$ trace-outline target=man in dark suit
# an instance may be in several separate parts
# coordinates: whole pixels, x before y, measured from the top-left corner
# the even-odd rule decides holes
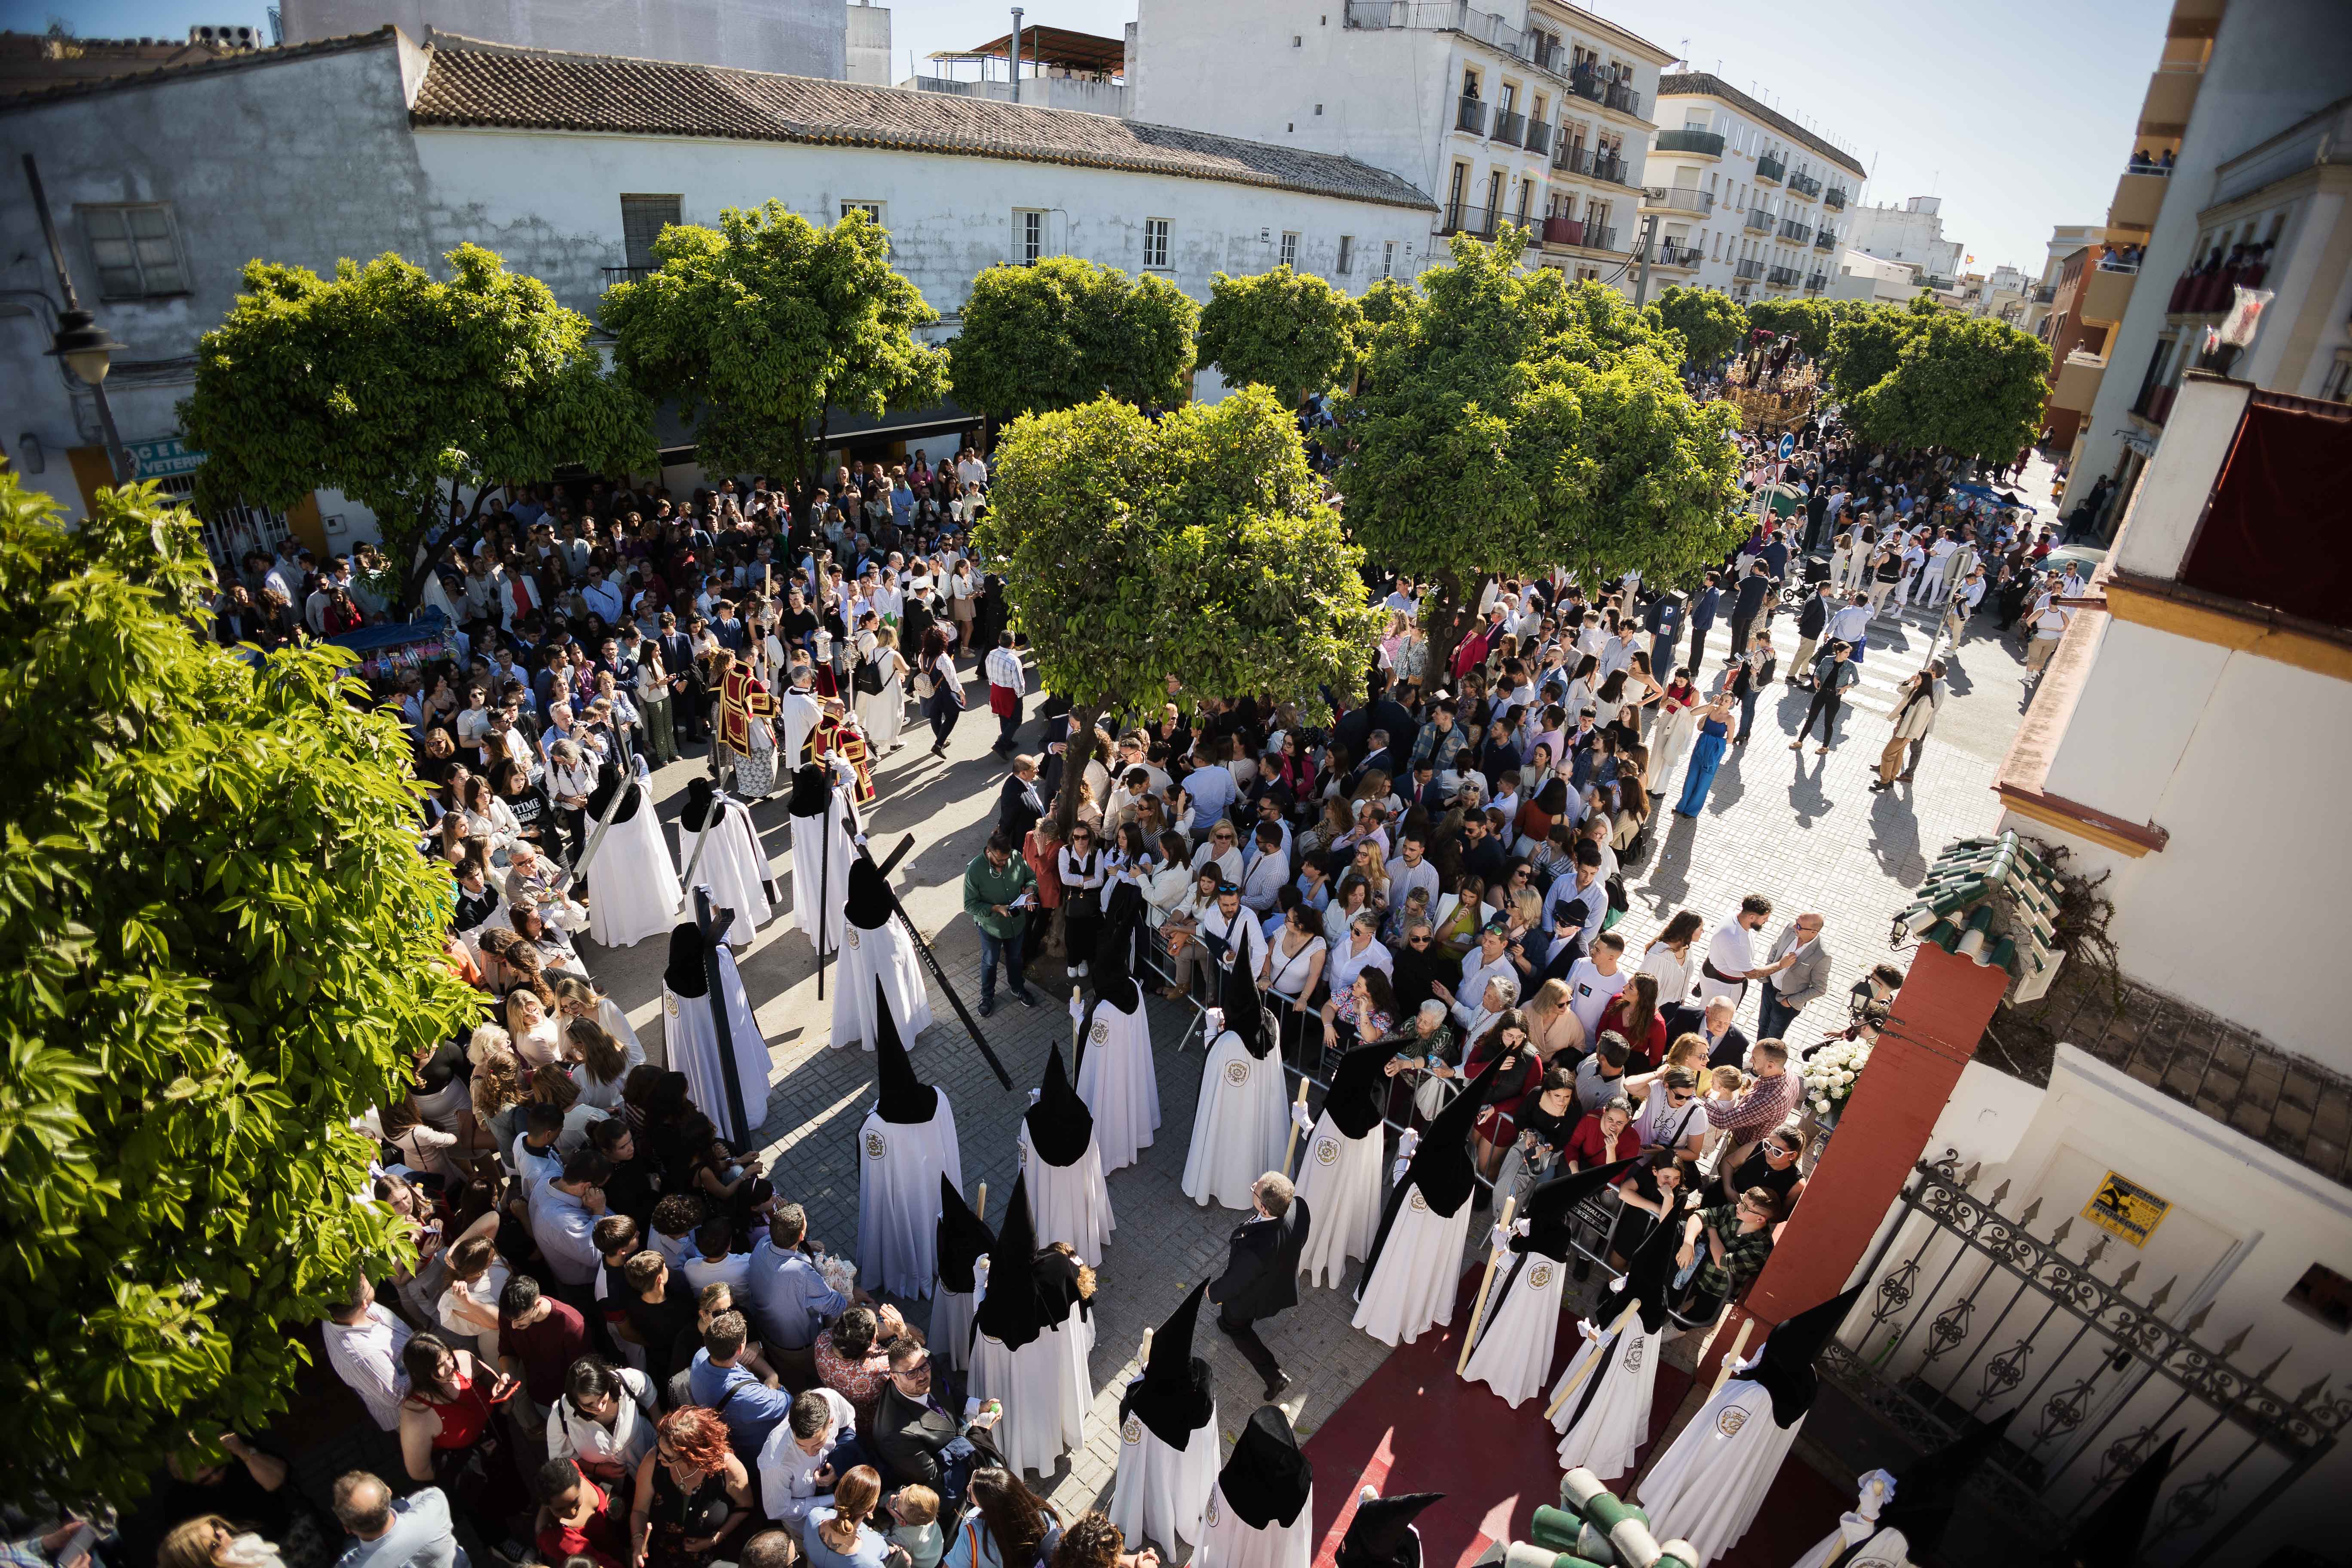
[[[1751,564],[1748,574],[1739,581],[1730,619],[1731,647],[1735,658],[1749,647],[1758,618],[1766,612],[1772,588],[1772,578],[1767,563],[1760,558]]]
[[[1217,1324],[1265,1380],[1265,1400],[1269,1403],[1277,1400],[1291,1382],[1253,1327],[1255,1320],[1270,1317],[1296,1304],[1298,1258],[1308,1236],[1310,1218],[1307,1205],[1296,1197],[1291,1181],[1278,1172],[1268,1172],[1253,1185],[1255,1216],[1234,1230],[1227,1270],[1207,1291],[1208,1300],[1219,1306]]]
[[[1664,1008],[1661,1014],[1670,1043],[1686,1034],[1698,1035],[1708,1047],[1708,1067],[1744,1067],[1750,1041],[1745,1033],[1734,1024],[1735,1005],[1727,997],[1712,1002],[1704,1007],[1686,1002]]]
[[[1390,677],[1387,671],[1375,669],[1369,674],[1367,681],[1367,699],[1362,710],[1369,714],[1370,730],[1385,730],[1394,745],[1409,745],[1418,728],[1411,711],[1389,694]],[[1392,766],[1389,771],[1393,774],[1396,770]]]
[[[1705,643],[1717,617],[1723,596],[1719,586],[1720,574],[1711,571],[1706,574],[1704,585],[1694,599],[1686,617],[1691,636],[1691,650],[1686,665],[1695,681],[1699,676],[1706,654]],[[1654,671],[1662,680],[1669,677],[1670,668],[1662,668]]]
[[[908,1336],[896,1342],[890,1353],[890,1373],[873,1419],[873,1443],[894,1485],[920,1484],[940,1494],[942,1524],[947,1526],[961,1505],[971,1470],[985,1464],[1003,1464],[987,1435],[999,1417],[983,1411],[968,1427],[934,1395],[929,1348]]]

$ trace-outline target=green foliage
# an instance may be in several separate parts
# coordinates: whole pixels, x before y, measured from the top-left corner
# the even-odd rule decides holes
[[[758,209],[724,209],[719,228],[672,225],[656,241],[656,271],[607,289],[599,314],[616,339],[615,363],[646,395],[677,400],[695,434],[703,463],[715,471],[798,473],[822,458],[828,409],[871,416],[939,404],[947,389],[946,354],[916,341],[913,331],[939,319],[913,284],[890,267],[887,234],[863,211],[851,211],[829,229],[820,228],[772,199]]]
[[[656,466],[647,399],[603,368],[585,316],[562,307],[538,279],[508,272],[497,254],[468,243],[446,254],[450,280],[442,283],[390,252],[362,266],[345,258],[330,281],[303,268],[251,261],[227,318],[199,340],[194,393],[178,406],[184,438],[209,455],[195,481],[199,508],[241,501],[285,509],[316,489],[335,489],[372,510],[400,560],[437,510],[437,483],[476,486],[543,479],[563,463],[611,474]]]
[[[1835,319],[1831,302],[1814,299],[1759,300],[1748,307],[1747,315],[1751,327],[1795,336],[1801,352],[1810,357],[1819,357],[1828,351]]]
[[[960,403],[995,419],[1072,407],[1105,395],[1143,407],[1184,402],[1189,389],[1199,308],[1175,286],[1153,275],[1138,279],[1075,257],[1052,257],[1026,266],[994,265],[977,275],[962,313],[961,331],[950,347],[954,389]]]
[[[1900,352],[1920,318],[1909,310],[1891,305],[1866,305],[1832,329],[1827,366],[1830,387],[1839,399],[1849,404],[1892,372]]]
[[[302,1352],[289,1334],[403,1247],[383,1206],[356,1204],[374,1147],[347,1121],[406,1086],[415,1056],[470,1022],[475,995],[440,963],[450,884],[416,853],[408,741],[394,713],[364,711],[325,647],[282,652],[259,669],[196,634],[211,577],[188,513],[164,508],[153,485],[101,492],[92,518],[70,532],[56,523],[54,503],[0,472],[0,742],[10,755],[0,861],[0,1497],[131,1500],[167,1453],[226,1428],[254,1432],[285,1404]]]
[[[1731,354],[1747,341],[1750,314],[1719,289],[1675,285],[1664,289],[1654,305],[1665,327],[1683,335],[1684,363],[1695,368],[1712,367]]]
[[[1155,421],[1114,398],[1016,420],[995,448],[991,510],[980,526],[979,549],[1011,560],[1004,576],[1014,618],[1032,638],[1043,683],[1087,712],[1157,710],[1175,675],[1192,700],[1269,693],[1296,700],[1309,717],[1323,711],[1322,688],[1353,697],[1370,666],[1381,622],[1361,579],[1362,552],[1343,537],[1338,516],[1322,500],[1290,414],[1263,387],[1251,385],[1213,405],[1190,404]]]
[[[1199,319],[1198,351],[1202,363],[1214,364],[1228,384],[1256,384],[1270,387],[1286,405],[1296,407],[1307,395],[1328,389],[1346,376],[1361,323],[1361,311],[1353,300],[1321,278],[1281,266],[1269,272],[1238,279],[1219,271],[1213,279],[1211,299]]]
[[[1359,330],[1359,349],[1363,332],[1388,323],[1415,308],[1419,300],[1411,282],[1394,278],[1377,280],[1358,301],[1361,324]]]
[[[1557,269],[1519,270],[1521,237],[1514,230],[1489,246],[1456,236],[1452,263],[1422,274],[1420,304],[1371,331],[1358,393],[1340,400],[1337,437],[1350,534],[1381,566],[1439,582],[1454,615],[1433,626],[1433,656],[1442,660],[1458,639],[1465,609],[1485,575],[1567,565],[1595,579],[1633,569],[1669,579],[1723,552],[1735,531],[1735,411],[1727,405],[1696,405],[1675,378],[1685,342],[1601,284],[1568,282]]]
[[[2037,430],[2049,392],[2047,345],[2000,321],[1938,311],[1930,315],[1905,317],[1912,325],[1890,372],[1847,402],[1847,416],[1867,440],[1908,450],[1933,447],[1971,458],[2007,459],[2030,442]]]

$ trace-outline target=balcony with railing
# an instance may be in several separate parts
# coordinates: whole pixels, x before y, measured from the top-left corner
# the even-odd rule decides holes
[[[1819,199],[1822,192],[1822,182],[1811,176],[1801,174],[1792,176],[1787,181],[1788,189],[1801,198],[1809,201]]]
[[[1779,230],[1779,237],[1785,241],[1800,244],[1809,241],[1812,234],[1811,226],[1793,218],[1783,220]]]
[[[602,268],[604,286],[608,288],[619,283],[643,281],[659,268],[650,266],[624,266],[620,267],[606,267]]]
[[[1849,193],[1842,186],[1831,186],[1823,194],[1822,199],[1824,205],[1833,210],[1844,210],[1850,200]]]
[[[1815,293],[1821,292],[1826,289],[1829,279],[1825,273],[1817,272],[1808,275],[1804,285],[1806,291]]]
[[[1584,225],[1582,220],[1550,216],[1542,220],[1539,232],[1541,243],[1549,247],[1575,247],[1584,244]]]
[[[1786,165],[1784,160],[1768,154],[1758,157],[1754,176],[1756,182],[1761,184],[1781,184],[1785,182]]]
[[[1834,231],[1825,226],[1815,231],[1813,238],[1813,247],[1818,251],[1826,253],[1835,250],[1838,241]]]
[[[1694,155],[1709,159],[1719,159],[1725,148],[1726,139],[1722,134],[1694,128],[1659,131],[1654,141],[1653,149],[1657,154],[1675,153]]]
[[[1769,287],[1795,287],[1801,277],[1796,268],[1776,266],[1769,269],[1765,280]]]
[[[1495,115],[1491,136],[1493,141],[1517,146],[1522,144],[1525,139],[1526,115],[1517,110],[1498,110]]]
[[[1588,222],[1585,228],[1584,247],[1588,249],[1619,253],[1622,248],[1619,243],[1617,228],[1599,226]]]
[[[1442,235],[1467,234],[1476,237],[1491,239],[1496,234],[1501,214],[1495,208],[1457,204],[1449,204],[1438,232]]]
[[[1638,119],[1642,113],[1642,98],[1627,83],[1621,81],[1609,84],[1603,100],[1604,108]]]
[[[1769,233],[1775,226],[1777,220],[1771,213],[1759,207],[1751,209],[1748,212],[1745,224],[1746,230],[1759,233]]]
[[[1714,194],[1691,187],[1649,187],[1644,190],[1642,204],[1644,209],[1686,213],[1699,216],[1711,216],[1715,204]]]
[[[1737,279],[1745,281],[1761,279],[1765,270],[1765,265],[1761,260],[1752,259],[1740,259],[1735,263],[1734,276]]]
[[[2042,284],[2032,287],[2028,293],[2031,303],[2044,305],[2053,304],[2056,286],[2049,284]]]
[[[2178,389],[2170,385],[2153,385],[2146,388],[2128,411],[2132,415],[2161,428],[2166,423]]]
[[[1465,96],[1458,100],[1456,124],[1456,129],[1475,135],[1483,134],[1486,128],[1487,107],[1480,99]]]
[[[1595,154],[1592,164],[1591,177],[1601,182],[1622,185],[1628,184],[1627,166],[1620,156],[1612,153],[1601,152]]]
[[[1524,146],[1528,153],[1541,156],[1549,152],[1554,128],[1548,122],[1539,120],[1528,122]]]
[[[1922,276],[1921,281],[1922,286],[1931,290],[1950,292],[1956,286],[1951,279],[1931,275]]]
[[[1703,258],[1702,254],[1695,247],[1670,239],[1660,242],[1652,258],[1653,266],[1686,270],[1696,268]]]

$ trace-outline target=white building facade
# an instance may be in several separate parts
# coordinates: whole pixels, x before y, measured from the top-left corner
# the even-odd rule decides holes
[[[1652,254],[1654,281],[1714,288],[1740,300],[1819,296],[1831,287],[1847,216],[1860,201],[1867,173],[1856,156],[1709,73],[1682,73],[1662,78],[1657,128],[1652,141],[1643,207],[1659,216],[1659,237]]]
[[[1214,272],[1262,272],[1286,258],[1358,293],[1376,280],[1381,260],[1425,239],[1435,214],[1427,197],[1397,176],[1346,159],[1090,115],[801,78],[488,47],[444,37],[422,48],[389,27],[371,36],[254,55],[134,83],[107,82],[0,110],[0,150],[37,154],[82,300],[125,346],[108,385],[122,437],[183,489],[201,455],[177,452],[175,405],[192,386],[196,340],[229,310],[244,263],[256,255],[331,274],[338,259],[395,252],[431,269],[459,242],[479,242],[592,317],[605,287],[652,263],[651,243],[666,223],[715,224],[722,208],[777,200],[817,224],[864,207],[891,232],[894,262],[945,318],[937,335],[950,336],[974,275],[989,266],[1066,254],[1164,278],[1204,301]],[[43,353],[55,325],[46,256],[18,260],[0,298],[0,381],[25,389],[5,437],[20,468],[77,511],[92,483],[107,483],[93,409]],[[151,268],[126,269],[106,237],[131,221],[156,230]],[[11,233],[38,233],[22,182],[0,182],[0,223]],[[338,546],[333,517],[362,537],[366,519],[325,497],[311,526]],[[195,123],[221,128],[209,139],[184,134]]]
[[[1348,156],[1391,173],[1436,197],[1439,208],[1427,232],[1382,266],[1408,277],[1445,256],[1447,237],[1458,232],[1489,238],[1507,223],[1531,231],[1528,260],[1627,289],[1640,230],[1640,205],[1659,75],[1672,53],[1590,12],[1551,0],[1504,0],[1494,12],[1421,0],[1141,0],[1126,71],[1133,111],[1141,120],[1217,130],[1271,143]]]
[[[1952,291],[1958,279],[1964,248],[1960,241],[1944,237],[1939,196],[1913,196],[1900,205],[1859,206],[1847,223],[1844,242],[1848,247],[1884,260],[1903,263],[1917,270],[1922,287],[1937,291]]]
[[[434,30],[510,45],[843,79],[847,74],[850,22],[843,0],[660,0],[656,3],[584,3],[581,0],[283,0],[279,7],[287,44],[302,45],[369,32],[390,24],[419,41]],[[887,11],[879,19],[879,67],[886,72],[889,47]],[[857,41],[871,48],[875,18],[868,17]]]

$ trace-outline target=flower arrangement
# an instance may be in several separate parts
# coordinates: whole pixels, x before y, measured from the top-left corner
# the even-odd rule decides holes
[[[845,1295],[854,1293],[856,1287],[857,1267],[855,1261],[834,1254],[824,1254],[815,1260],[819,1271],[830,1289]]]
[[[1830,1116],[1843,1109],[1872,1054],[1872,1043],[1866,1039],[1835,1039],[1811,1054],[1804,1062],[1804,1076],[1812,1110],[1818,1116]]]

